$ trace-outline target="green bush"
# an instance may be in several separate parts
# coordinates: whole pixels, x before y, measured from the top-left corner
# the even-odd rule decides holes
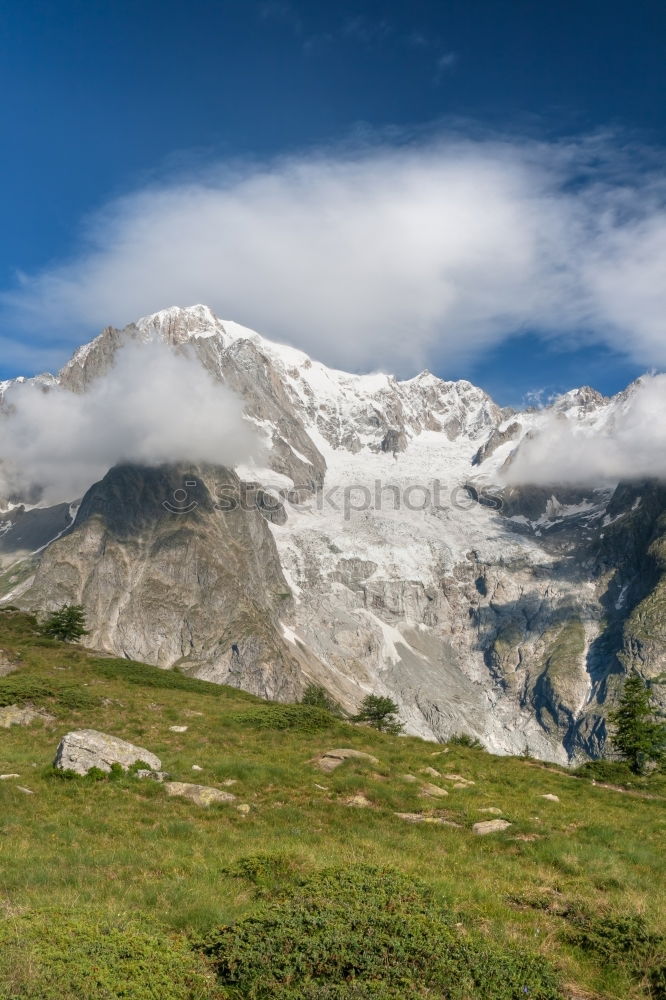
[[[625,762],[613,761],[600,759],[588,761],[576,768],[574,772],[576,775],[598,781],[622,785],[630,785],[636,783],[636,778],[631,771],[629,765]]]
[[[340,707],[322,686],[314,684],[309,684],[305,689],[302,696],[300,704],[318,708],[338,716],[342,714]]]
[[[89,662],[95,673],[108,679],[118,679],[128,683],[150,688],[156,688],[178,690],[218,697],[224,695],[228,696],[228,690],[219,685],[186,676],[176,671],[164,669],[120,658],[90,658]]]
[[[58,704],[65,708],[72,710],[82,710],[92,708],[99,704],[99,698],[80,688],[70,687],[57,690],[56,695]]]
[[[144,762],[136,762],[126,770],[119,762],[115,762],[110,765],[110,771],[106,771],[95,766],[91,767],[84,775],[70,769],[63,769],[53,766],[45,770],[45,776],[50,779],[61,781],[74,781],[91,783],[127,781],[135,777],[137,771],[142,769],[151,770],[150,766]]]
[[[285,853],[261,853],[239,857],[234,864],[224,871],[224,874],[245,879],[262,890],[270,889],[274,891],[294,881],[299,874],[300,865],[298,859],[292,855]]]
[[[666,961],[663,961],[659,966],[652,969],[649,978],[649,987],[652,1000],[666,1000]]]
[[[10,675],[0,679],[0,707],[16,704],[20,705],[29,702],[35,702],[55,695],[55,690],[53,686],[40,680],[19,674]]]
[[[228,717],[229,723],[259,729],[288,730],[296,730],[308,733],[313,733],[324,729],[328,729],[337,722],[329,712],[316,707],[306,705],[282,704],[267,704],[258,706],[248,711],[234,713]]]
[[[199,956],[190,951],[182,940],[151,931],[127,921],[118,922],[86,915],[73,918],[61,911],[29,914],[0,920],[0,995],[7,1000],[129,1000],[213,1000],[221,997],[212,975]]]
[[[48,698],[56,699],[57,703],[68,709],[74,710],[91,708],[99,703],[99,698],[71,684],[62,687],[56,682],[48,682],[18,673],[0,679],[0,707],[16,704],[36,703]]]
[[[465,732],[450,735],[446,742],[451,745],[461,746],[473,749],[483,749],[483,746],[478,739]]]
[[[650,957],[664,948],[665,939],[650,932],[643,917],[638,914],[629,914],[618,918],[607,914],[593,914],[583,909],[576,908],[566,917],[571,927],[567,934],[573,942],[584,950],[594,952],[608,960],[614,960],[622,956],[637,968],[641,968]]]
[[[429,996],[458,1000],[479,997],[490,1000],[561,1000],[556,978],[542,958],[498,949],[477,937],[460,935],[452,918],[423,882],[394,870],[357,866],[324,870],[300,879],[278,892],[256,914],[210,933],[199,946],[213,961],[222,985],[230,989],[230,995],[261,1000],[396,1000]]]
[[[548,893],[528,892],[509,896],[510,901],[517,905],[542,910],[565,921],[562,936],[570,943],[610,966],[626,968],[630,976],[639,982],[651,984],[649,996],[655,1000],[666,1000],[664,973],[666,966],[666,937],[651,932],[642,915],[637,913],[617,914],[606,910],[592,911],[582,902],[552,895]]]

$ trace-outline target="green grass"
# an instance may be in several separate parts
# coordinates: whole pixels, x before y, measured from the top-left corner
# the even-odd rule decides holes
[[[56,718],[54,723],[0,730],[0,773],[20,773],[20,780],[0,781],[0,936],[0,997],[22,1000],[48,996],[43,968],[49,953],[49,925],[82,924],[80,954],[88,955],[89,926],[140,927],[148,937],[165,941],[167,967],[182,941],[218,933],[221,926],[236,927],[241,942],[245,918],[269,919],[270,907],[297,897],[303,882],[334,866],[343,870],[390,869],[424,883],[446,909],[458,936],[487,947],[489,954],[536,954],[562,982],[562,996],[631,1000],[663,998],[658,982],[664,919],[664,777],[657,775],[622,793],[526,759],[499,757],[460,744],[446,747],[354,726],[313,707],[273,705],[240,691],[37,638],[35,621],[22,614],[0,614],[0,648],[20,657],[20,669],[0,680],[0,705],[24,696]],[[51,766],[59,738],[74,728],[94,728],[132,741],[157,754],[174,779],[230,788],[251,811],[244,816],[231,804],[201,809],[186,800],[168,798],[160,785],[126,776],[97,781],[56,777]],[[193,965],[173,999],[263,996],[250,985],[213,987]],[[454,789],[452,780],[422,776],[450,790],[446,799],[421,798],[418,784],[403,779],[428,766],[475,781],[466,789]],[[322,774],[311,761],[318,753],[344,745],[374,754],[379,765],[351,759],[331,774]],[[499,808],[512,825],[504,833],[478,838],[470,829],[488,807]],[[642,952],[621,947],[618,936],[603,937],[602,929],[624,922],[652,943]],[[393,992],[389,982],[385,994],[366,984],[363,992],[331,992],[330,997],[449,997],[436,983],[431,992]],[[396,811],[438,814],[461,825],[408,824],[394,815]],[[575,925],[561,914],[563,908],[598,921],[592,928]],[[346,801],[360,791],[372,807],[352,809]],[[90,1000],[115,995],[144,1000],[137,987],[134,993],[89,993]],[[43,934],[22,933],[22,920]],[[533,904],[534,898],[558,901],[558,906]],[[469,1000],[487,1000],[470,985]],[[559,804],[539,797],[547,792],[560,796]],[[186,733],[172,733],[170,725],[188,725]]]

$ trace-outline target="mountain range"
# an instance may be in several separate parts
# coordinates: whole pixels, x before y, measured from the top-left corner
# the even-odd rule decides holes
[[[329,369],[296,349],[274,343],[235,323],[220,320],[205,306],[166,309],[119,330],[110,327],[76,353],[59,373],[28,380],[36,391],[85,394],[112,370],[118,351],[130,343],[158,343],[189,357],[237,395],[261,448],[241,465],[175,459],[168,464],[117,463],[82,496],[49,505],[36,488],[0,497],[0,596],[3,603],[41,612],[68,603],[84,604],[90,633],[85,642],[95,648],[284,701],[296,701],[310,682],[321,685],[349,712],[371,691],[395,699],[408,732],[437,740],[465,731],[495,753],[524,753],[564,763],[605,753],[608,715],[629,669],[658,680],[666,668],[666,486],[655,480],[525,484],[510,475],[527,450],[554,422],[590,432],[620,426],[641,380],[610,399],[586,387],[564,394],[545,406],[517,411],[501,407],[468,381],[445,381],[426,371],[402,382],[387,374],[351,374]],[[0,383],[0,432],[11,435],[12,397],[17,381]],[[197,406],[196,399],[173,399],[174,407]]]

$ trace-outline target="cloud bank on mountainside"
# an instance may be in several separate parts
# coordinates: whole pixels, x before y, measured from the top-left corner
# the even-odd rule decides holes
[[[544,422],[534,434],[525,437],[501,475],[506,484],[557,485],[593,485],[612,484],[620,480],[653,479],[666,480],[666,375],[644,376],[622,394],[607,422],[600,426],[577,420],[555,410],[548,413]]]
[[[215,381],[196,359],[177,353],[162,343],[128,343],[118,350],[113,368],[93,382],[84,395],[57,386],[45,391],[35,383],[14,384],[6,393],[7,414],[0,419],[0,496],[27,495],[32,489],[42,489],[41,502],[53,503],[78,497],[117,462],[132,462],[149,465],[177,462],[205,462],[231,466],[261,453],[261,443],[251,424],[243,418],[243,402],[227,387]]]
[[[117,327],[171,303],[207,302],[219,313],[302,349],[328,364],[352,370],[391,368],[407,376],[422,367],[466,362],[516,332],[532,330],[546,337],[601,343],[645,367],[666,365],[666,189],[646,151],[626,150],[610,138],[557,142],[488,138],[465,139],[452,135],[395,147],[379,146],[298,156],[262,165],[222,165],[190,179],[146,187],[111,203],[88,222],[81,251],[69,262],[48,267],[1,296],[6,328],[44,334],[44,357],[52,357],[53,338],[85,340],[109,321]],[[5,356],[18,349],[5,341]]]

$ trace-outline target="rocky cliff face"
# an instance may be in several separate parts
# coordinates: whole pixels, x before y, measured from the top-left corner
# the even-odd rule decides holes
[[[141,468],[119,465],[88,491],[81,504],[73,529],[47,547],[23,604],[38,609],[64,602],[85,605],[92,628],[88,642],[121,655],[236,684],[273,698],[294,699],[301,688],[299,670],[280,633],[279,618],[287,614],[292,600],[266,519],[257,510],[221,512],[216,505],[216,493],[239,487],[235,473],[222,469]],[[181,491],[190,497],[186,509],[176,503]]]
[[[209,372],[242,395],[247,416],[267,439],[266,468],[115,468],[87,493],[71,525],[39,555],[9,567],[5,575],[6,599],[44,609],[69,601],[84,603],[97,647],[287,700],[296,697],[309,680],[323,684],[349,710],[369,691],[389,694],[398,701],[409,730],[436,739],[467,730],[496,752],[525,752],[560,761],[601,751],[605,738],[605,714],[629,665],[653,677],[664,670],[665,491],[654,483],[579,491],[570,487],[499,489],[500,472],[524,439],[537,434],[548,411],[508,412],[468,382],[445,382],[426,372],[405,382],[384,374],[357,376],[329,370],[295,349],[276,345],[233,323],[223,323],[204,307],[166,310],[120,331],[109,329],[75,355],[58,378],[72,392],[83,392],[108,370],[119,347],[128,340],[163,340],[176,351],[192,352]],[[593,423],[618,419],[618,402],[579,389],[554,403],[558,419]],[[16,507],[0,516],[16,522]]]

